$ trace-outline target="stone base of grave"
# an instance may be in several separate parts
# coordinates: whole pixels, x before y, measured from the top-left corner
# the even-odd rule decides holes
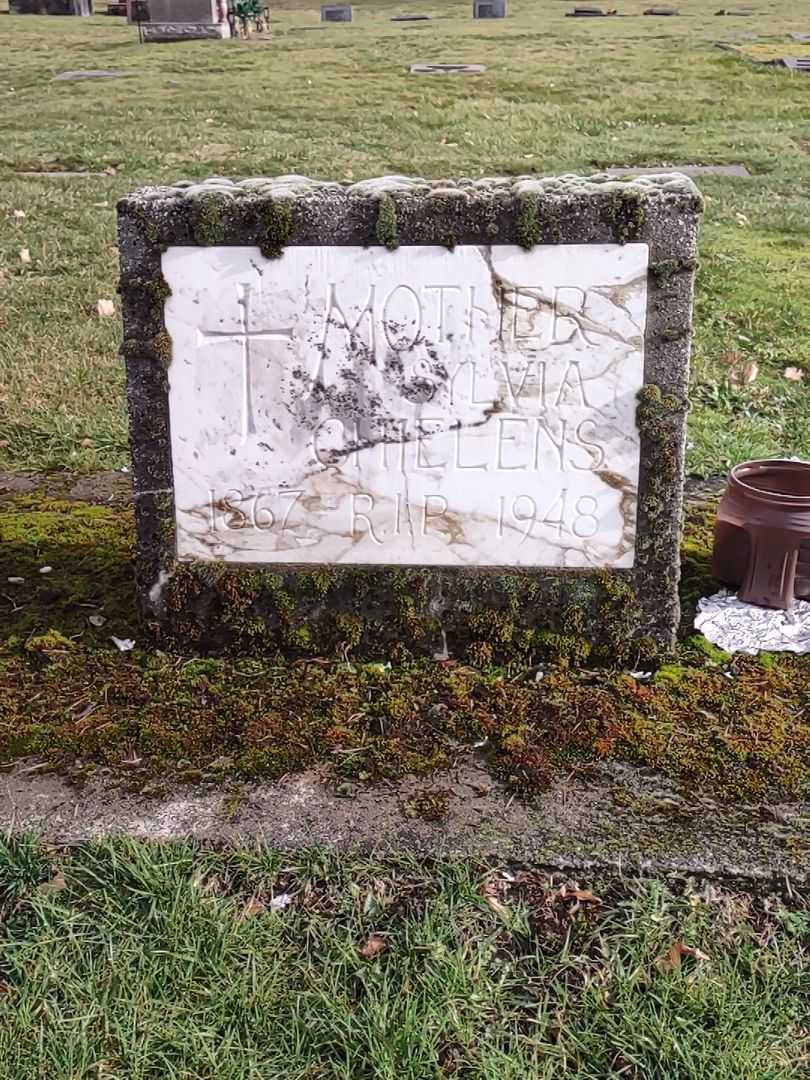
[[[349,793],[336,794],[334,781],[315,769],[274,783],[171,785],[170,795],[130,795],[102,775],[74,787],[67,778],[41,772],[35,762],[21,762],[5,774],[0,799],[0,828],[34,829],[51,842],[68,843],[123,833],[142,838],[233,844],[254,841],[293,850],[319,845],[338,852],[395,853],[524,862],[555,870],[618,871],[626,874],[695,875],[769,891],[810,885],[810,850],[805,839],[810,803],[728,804],[701,795],[686,796],[654,772],[617,764],[597,769],[588,779],[559,781],[537,798],[523,799],[506,791],[471,754],[449,771],[426,778],[410,777],[380,786],[361,784]],[[408,809],[435,798],[438,790],[445,811],[438,820],[426,820]]]
[[[156,43],[163,42],[175,42],[189,40],[202,40],[206,39],[217,40],[227,39],[231,36],[228,24],[159,23],[145,23],[142,28],[144,42]]]
[[[127,17],[127,6],[126,1],[122,3],[108,3],[106,13],[109,16],[120,16]]]

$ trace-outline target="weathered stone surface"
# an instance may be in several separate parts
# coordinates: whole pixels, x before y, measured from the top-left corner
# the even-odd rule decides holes
[[[143,609],[158,629],[215,647],[227,642],[234,624],[223,597],[229,593],[264,644],[334,643],[350,624],[360,641],[397,641],[415,652],[454,653],[490,619],[500,635],[574,631],[618,649],[645,638],[667,647],[676,629],[683,434],[699,193],[685,177],[587,178],[441,181],[388,177],[347,187],[290,176],[145,188],[119,203],[123,310]]]
[[[162,257],[163,274],[172,292],[164,316],[174,347],[169,397],[178,557],[245,563],[632,567],[640,441],[634,418],[643,375],[648,250],[646,245],[538,245],[528,252],[514,245],[380,248],[312,246],[289,248],[282,259],[266,259],[256,247],[170,247]]]
[[[408,778],[380,786],[360,785],[349,799],[336,794],[329,778],[316,770],[275,782],[242,784],[235,800],[233,785],[173,786],[170,794],[149,798],[111,789],[109,776],[94,778],[80,785],[22,762],[5,775],[0,798],[0,828],[35,830],[54,843],[72,843],[109,835],[130,835],[161,841],[195,839],[217,844],[264,843],[293,850],[318,844],[339,852],[401,853],[403,849],[418,855],[526,861],[555,868],[704,876],[742,883],[767,891],[810,886],[810,851],[806,842],[810,813],[808,801],[780,804],[727,804],[699,792],[687,797],[655,771],[614,764],[594,770],[586,780],[578,777],[558,781],[541,796],[525,800],[504,789],[475,756],[468,755],[446,774]],[[434,792],[438,783],[448,796],[447,812],[437,823],[406,815],[404,808],[422,793]]]

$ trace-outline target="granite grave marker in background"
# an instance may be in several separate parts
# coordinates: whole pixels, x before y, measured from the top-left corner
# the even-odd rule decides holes
[[[398,642],[414,652],[462,654],[472,640],[496,633],[493,612],[508,612],[510,633],[580,632],[606,650],[639,638],[670,645],[678,618],[677,589],[684,421],[699,194],[688,178],[667,176],[625,181],[574,178],[462,181],[434,186],[420,180],[386,178],[345,187],[298,177],[194,183],[143,189],[118,204],[123,308],[139,552],[139,592],[146,616],[160,632],[213,647],[247,637],[293,651],[339,644],[342,634],[372,652]]]
[[[505,18],[507,14],[507,0],[473,0],[473,14],[474,18]]]
[[[321,5],[321,22],[352,22],[353,16],[352,5],[331,4],[331,5]]]
[[[141,23],[144,42],[170,42],[199,39],[222,39],[231,37],[226,0],[128,0],[128,21]]]

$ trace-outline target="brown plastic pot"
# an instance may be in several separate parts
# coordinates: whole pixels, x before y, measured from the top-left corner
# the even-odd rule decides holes
[[[810,463],[778,459],[747,462],[736,466],[729,475],[726,490],[720,502],[716,521],[712,565],[713,572],[720,581],[738,589],[738,597],[743,601],[771,608],[789,609],[796,598],[810,599]]]

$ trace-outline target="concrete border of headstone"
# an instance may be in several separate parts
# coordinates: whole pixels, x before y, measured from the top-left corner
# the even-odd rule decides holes
[[[578,611],[583,622],[578,631],[601,641],[604,649],[641,638],[671,648],[679,618],[678,578],[685,425],[693,287],[702,198],[686,177],[641,178],[631,182],[569,176],[554,179],[522,178],[442,181],[438,188],[419,178],[387,177],[348,186],[299,177],[257,178],[236,183],[223,178],[140,189],[117,204],[122,308],[138,551],[136,565],[139,598],[147,624],[164,638],[205,648],[224,647],[228,631],[219,613],[227,581],[245,582],[246,569],[177,559],[168,373],[173,347],[165,322],[166,287],[161,263],[166,249],[203,245],[269,248],[275,258],[294,247],[376,245],[384,260],[392,227],[397,245],[471,246],[560,244],[646,245],[648,256],[644,373],[637,414],[640,456],[634,565],[631,569],[570,570],[545,568],[417,567],[408,572],[408,589],[429,599],[429,620],[408,647],[429,656],[445,647],[457,655],[478,638],[476,615],[496,616],[508,600],[510,626],[560,628],[567,612]],[[307,583],[326,570],[341,584],[342,605],[360,603],[361,648],[380,648],[403,633],[392,605],[402,586],[402,569],[392,566],[293,567],[270,563],[262,565],[319,643],[339,612]],[[280,649],[286,640],[270,628],[266,629]],[[606,615],[620,611],[616,625]]]

